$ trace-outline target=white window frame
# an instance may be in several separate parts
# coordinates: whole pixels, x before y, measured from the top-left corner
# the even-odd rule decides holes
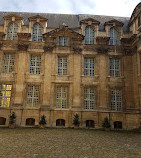
[[[122,91],[121,90],[117,90],[113,89],[112,91],[111,89],[111,110],[114,111],[122,111]]]
[[[57,87],[56,88],[56,108],[62,109],[66,109],[67,107],[67,97],[68,87],[64,86],[59,86]]]
[[[27,87],[26,101],[27,107],[36,107],[39,103],[39,86],[31,85],[30,85],[28,86]]]
[[[58,56],[58,75],[67,75],[67,57],[64,57]]]
[[[7,34],[7,40],[17,40],[17,36],[18,26],[16,23],[11,23],[8,25]]]
[[[12,89],[12,85],[8,84],[1,84],[0,87],[0,107],[9,107],[10,105],[11,99]],[[10,90],[9,88],[8,90],[8,86],[11,86]],[[6,103],[7,101],[9,105],[5,105]],[[5,87],[3,90],[3,85]],[[3,104],[2,102],[3,100]]]
[[[109,64],[110,76],[113,77],[120,77],[120,59],[118,58],[109,58]]]
[[[43,28],[42,30],[42,25],[38,24],[34,24],[33,26],[32,39],[33,42],[42,42],[42,32]]]
[[[39,55],[30,55],[30,66],[29,70],[30,74],[40,74],[41,64],[41,56]]]
[[[59,40],[59,46],[68,46],[68,37],[61,37],[60,35]]]
[[[5,54],[3,55],[3,59],[2,72],[5,73],[9,73],[14,71],[15,55],[16,54]]]
[[[95,36],[94,29],[92,27],[88,26],[86,27],[85,28],[85,36],[84,43],[87,44],[94,44],[94,40]]]
[[[119,34],[117,30],[113,28],[111,28],[110,31],[110,45],[119,45]]]
[[[94,58],[89,58],[85,57],[84,60],[84,76],[94,76],[95,72],[94,71],[95,67],[94,69],[95,65],[94,62]]]
[[[84,109],[89,110],[93,110],[95,106],[95,89],[91,87],[84,87]]]

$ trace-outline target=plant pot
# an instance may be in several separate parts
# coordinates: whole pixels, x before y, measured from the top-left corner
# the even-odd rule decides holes
[[[45,125],[42,124],[38,127],[41,128],[43,128],[41,129],[45,128]]]
[[[105,126],[104,130],[106,131],[110,131],[110,128],[106,128]]]
[[[9,128],[14,129],[15,128],[15,124],[9,124]]]
[[[74,125],[74,128],[77,129],[80,127],[78,125]]]

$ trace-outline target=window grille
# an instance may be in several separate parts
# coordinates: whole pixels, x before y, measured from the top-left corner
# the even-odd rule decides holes
[[[121,111],[122,109],[122,94],[121,90],[111,90],[111,110],[116,111]]]
[[[57,87],[56,90],[56,108],[62,108],[63,109],[67,107],[67,87]]]
[[[66,75],[67,73],[67,57],[58,57],[58,74],[61,75]]]
[[[111,28],[110,31],[110,45],[119,45],[119,38],[118,31],[113,28]]]
[[[90,27],[86,27],[85,30],[85,44],[94,44],[94,30]]]
[[[89,109],[90,110],[94,109],[95,101],[95,95],[94,88],[84,88],[84,109]]]
[[[66,37],[59,37],[59,46],[68,46],[68,38]]]
[[[34,42],[42,42],[42,26],[38,24],[34,24],[36,25],[33,25],[33,29],[32,40]]]
[[[84,75],[87,76],[94,76],[94,59],[92,58],[84,58]]]
[[[41,56],[31,55],[30,58],[30,73],[33,74],[40,74],[41,60]]]
[[[110,62],[109,60],[110,64],[110,76],[113,77],[120,77],[120,60],[118,59],[110,58]]]
[[[14,70],[14,69],[15,55],[13,54],[4,54],[3,59],[2,72],[5,73],[13,72]]]
[[[17,35],[18,25],[15,23],[11,23],[8,25],[7,36],[7,40],[16,40],[17,39]]]
[[[39,101],[39,86],[28,86],[27,89],[27,106],[30,107],[36,107],[34,106],[38,105]]]
[[[4,84],[0,85],[0,107],[9,107],[10,105],[11,95],[12,85],[9,85]]]

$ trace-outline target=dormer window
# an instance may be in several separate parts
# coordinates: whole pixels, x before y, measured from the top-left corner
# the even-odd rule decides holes
[[[33,28],[32,41],[35,42],[42,42],[42,26],[39,24],[35,24],[34,23]]]
[[[89,27],[86,27],[85,30],[85,44],[94,44],[94,32],[93,28]]]
[[[18,25],[15,23],[11,23],[8,25],[7,36],[7,40],[16,40],[17,39],[17,35]]]
[[[112,28],[110,30],[110,45],[119,45],[119,38],[118,31],[116,29]]]
[[[66,37],[59,37],[59,46],[68,46],[68,38]]]

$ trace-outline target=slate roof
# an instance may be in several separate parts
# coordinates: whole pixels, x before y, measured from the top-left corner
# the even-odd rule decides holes
[[[38,13],[20,12],[0,12],[0,25],[2,25],[4,24],[4,20],[3,17],[10,14],[16,14],[24,18],[24,25],[28,25],[29,22],[28,19],[30,17],[37,15],[37,14],[44,17],[48,19],[48,27],[54,28],[58,28],[62,23],[64,23],[70,28],[75,28],[80,27],[80,21],[88,18],[92,18],[100,22],[99,29],[99,30],[103,30],[104,28],[104,23],[111,20],[115,19],[124,23],[123,27],[123,31],[128,32],[129,30],[129,26],[128,26],[130,18],[128,17],[120,17],[108,16],[98,15],[80,14],[60,14],[42,13]]]

